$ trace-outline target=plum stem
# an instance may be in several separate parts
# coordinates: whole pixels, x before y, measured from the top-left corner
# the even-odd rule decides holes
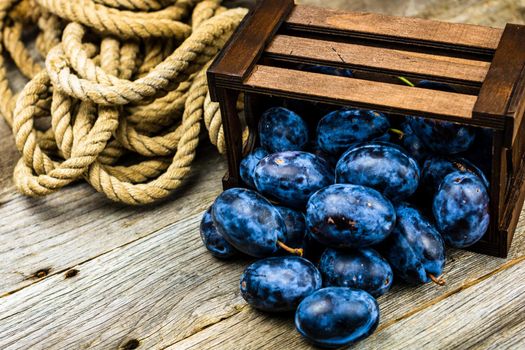
[[[280,241],[277,241],[277,245],[284,250],[292,254],[302,257],[304,252],[303,248],[292,248],[288,246],[284,243]]]
[[[411,87],[415,87],[415,85],[410,81],[406,78],[401,76],[399,76],[398,79],[399,79],[406,84]]]
[[[446,283],[445,279],[442,277],[436,277],[432,274],[428,274],[428,277],[436,284],[440,286],[444,286]]]
[[[398,129],[392,128],[390,128],[389,131],[400,136],[399,137],[400,140],[403,139],[404,135],[405,135],[404,132]]]

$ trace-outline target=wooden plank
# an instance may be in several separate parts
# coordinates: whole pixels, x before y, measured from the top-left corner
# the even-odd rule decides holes
[[[506,138],[506,146],[510,147],[514,141],[521,123],[521,119],[522,115],[516,115],[517,119],[514,120],[516,110],[518,105],[517,99],[513,98],[515,93],[521,96],[523,91],[517,91],[517,83],[523,78],[525,67],[525,45],[522,40],[525,36],[525,26],[515,25],[508,24],[504,31],[499,45],[485,80],[480,91],[478,100],[474,108],[474,118],[487,117],[499,119],[507,119]],[[523,89],[523,80],[520,88]],[[514,104],[510,104],[513,99]]]
[[[313,99],[321,101],[347,104],[354,107],[376,110],[391,113],[449,118],[451,120],[472,124],[472,110],[476,100],[476,96],[425,89],[343,77],[329,76],[322,74],[292,70],[276,67],[257,65],[252,74],[244,81],[244,86],[249,90],[269,93],[273,95],[282,92],[282,97]]]
[[[145,207],[129,207],[112,202],[85,184],[74,185],[48,197],[39,199],[27,198],[17,194],[11,182],[12,170],[19,155],[0,158],[0,165],[2,182],[2,189],[0,199],[0,244],[0,295],[28,286],[39,279],[34,275],[42,269],[50,274],[59,273],[70,267],[146,236],[178,220],[203,210],[222,190],[220,179],[226,170],[223,158],[210,147],[194,162],[194,169],[190,175],[186,184],[171,200]],[[0,130],[5,130],[6,125],[0,125]],[[6,148],[5,154],[12,154]]]
[[[490,65],[488,62],[479,61],[407,51],[388,49],[384,48],[352,44],[283,35],[277,35],[268,47],[265,52],[269,58],[289,61],[319,64],[327,63],[334,64],[350,68],[377,71],[389,74],[399,74],[404,76],[445,81],[467,82],[481,85],[484,80]]]
[[[345,11],[303,6],[297,6],[292,12],[286,22],[288,27],[301,30],[312,30],[318,32],[324,32],[328,34],[338,33],[351,36],[379,38],[385,40],[397,40],[403,42],[409,42],[425,44],[432,46],[451,47],[464,47],[490,51],[496,49],[502,33],[501,29],[473,25],[449,23],[445,22],[404,17],[397,17],[378,14]]]
[[[63,349],[92,348],[96,349],[121,348],[130,340],[137,339],[143,349],[161,348],[184,338],[239,311],[243,304],[238,289],[238,282],[243,266],[249,262],[245,259],[238,259],[231,262],[223,262],[214,258],[205,250],[199,237],[198,228],[202,212],[182,219],[176,223],[153,234],[73,267],[79,272],[73,278],[65,278],[65,274],[55,275],[1,299],[0,306],[0,349],[26,349],[30,348]],[[160,218],[159,214],[155,212],[151,217]]]
[[[525,256],[509,261],[494,272],[482,275],[482,265],[478,266],[478,280],[471,275],[463,280],[461,284],[445,291],[442,295],[425,300],[421,296],[427,288],[421,287],[408,292],[398,290],[379,298],[382,320],[376,333],[364,341],[355,345],[351,349],[452,349],[473,347],[495,336],[499,336],[503,330],[509,332],[506,326],[514,326],[515,333],[507,334],[505,342],[523,344],[525,337],[519,331],[525,322]],[[247,307],[237,314],[194,335],[169,347],[176,350],[213,348],[219,346],[223,349],[235,349],[239,347],[249,349],[317,349],[305,341],[294,329],[293,315],[274,315],[257,312]],[[407,301],[411,308],[407,313],[404,305]],[[460,265],[464,260],[455,260],[453,264]],[[404,309],[405,314],[398,314],[398,308]],[[454,272],[461,273],[461,266]],[[468,266],[464,271],[471,272]]]
[[[220,76],[235,80],[240,81],[247,75],[262,53],[264,48],[270,41],[276,31],[294,6],[294,0],[266,0],[264,1],[259,1],[255,8],[250,12],[230,39],[221,52],[208,71],[208,79],[212,88],[210,92],[213,101],[217,101],[217,96],[214,88],[216,76]]]
[[[143,348],[163,348],[171,345],[176,349],[182,349],[192,344],[199,349],[214,348],[205,344],[222,341],[221,349],[234,349],[284,344],[283,349],[290,341],[303,345],[288,316],[275,316],[255,312],[245,304],[239,294],[238,280],[243,268],[251,261],[247,259],[236,259],[230,262],[223,262],[213,258],[203,249],[198,232],[200,213],[184,219],[149,236],[73,267],[79,271],[75,277],[66,279],[64,274],[56,275],[2,298],[0,304],[0,348],[28,348],[37,344],[45,344],[47,349],[62,348],[115,348],[136,339]],[[404,318],[462,290],[506,264],[505,260],[453,249],[449,255],[446,271],[447,285],[443,288],[430,284],[415,288],[399,286],[380,299],[384,325]],[[522,257],[525,251],[525,234],[522,224],[511,254],[512,260]],[[255,319],[257,323],[248,322],[246,317]]]

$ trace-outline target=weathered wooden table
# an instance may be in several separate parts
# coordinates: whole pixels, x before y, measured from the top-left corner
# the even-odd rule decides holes
[[[131,208],[111,202],[84,184],[77,184],[47,198],[31,199],[18,195],[13,186],[12,171],[19,156],[7,124],[0,122],[0,349],[72,349],[85,348],[162,349],[288,349],[311,348],[294,329],[292,315],[270,315],[257,312],[247,306],[239,294],[238,280],[243,269],[249,262],[248,258],[225,262],[214,259],[201,244],[198,228],[202,213],[221,191],[221,178],[226,168],[224,160],[208,147],[201,151],[190,180],[168,201],[143,208]],[[509,258],[505,260],[457,250],[450,250],[445,275],[448,284],[443,287],[429,284],[416,288],[397,286],[389,293],[379,299],[382,315],[380,327],[374,335],[354,348],[367,349],[457,349],[470,348],[525,349],[525,214],[524,210]]]
[[[199,237],[198,226],[202,213],[221,191],[220,181],[225,169],[225,162],[209,149],[202,151],[190,181],[171,200],[144,208],[130,208],[111,202],[84,184],[78,184],[47,198],[31,199],[18,195],[13,187],[12,170],[18,157],[10,132],[4,123],[0,123],[1,156],[0,161],[0,349],[144,348],[201,349],[285,349],[309,347],[295,331],[291,315],[275,316],[253,311],[239,295],[238,279],[249,259],[238,259],[228,263],[213,258],[203,247]],[[382,318],[379,331],[355,348],[402,349],[525,348],[525,227],[522,219],[509,259],[505,260],[457,250],[450,251],[446,271],[447,286],[441,287],[431,284],[415,288],[398,286],[380,299]]]

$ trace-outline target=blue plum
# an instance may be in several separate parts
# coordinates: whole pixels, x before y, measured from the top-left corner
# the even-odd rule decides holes
[[[426,145],[430,149],[434,152],[441,154],[455,154],[466,151],[470,148],[475,138],[475,130],[474,128],[450,122],[419,117],[407,117],[408,120],[413,130]],[[422,81],[416,86],[424,88],[450,92],[457,92],[454,88],[446,84],[428,81]]]
[[[443,180],[449,173],[456,171],[464,171],[469,172],[479,177],[486,187],[488,188],[489,184],[485,176],[482,171],[470,162],[462,158],[455,158],[443,156],[432,156],[426,160],[423,166],[421,175],[420,188],[422,192],[432,197],[434,196]]]
[[[339,68],[326,66],[316,65],[303,65],[299,68],[302,70],[316,73],[320,73],[329,75],[345,77],[351,77],[354,75],[353,74],[352,70],[344,68]]]
[[[385,256],[394,270],[395,276],[399,277],[406,282],[412,284],[419,284],[426,283],[442,274],[445,263],[445,249],[443,240],[441,236],[434,226],[414,207],[405,203],[401,203],[396,207],[397,221],[394,231],[384,243]]]
[[[325,348],[337,348],[350,345],[371,335],[376,329],[379,323],[379,308],[377,302],[371,295],[364,291],[345,287],[330,287],[321,289],[308,296],[300,303],[295,315],[295,322],[296,328],[300,334],[317,346]]]
[[[221,193],[217,198],[212,206],[212,219],[219,233],[234,247],[238,250],[251,256],[258,257],[264,257],[269,256],[277,252],[279,248],[278,242],[283,241],[286,233],[286,227],[283,218],[275,207],[267,200],[262,196],[256,192],[248,189],[232,188]]]
[[[433,202],[433,211],[437,227],[447,244],[454,247],[461,248],[467,247],[473,245],[483,237],[488,228],[490,219],[489,210],[489,196],[483,182],[474,174],[467,172],[456,171],[447,175],[441,184]]]
[[[388,131],[390,124],[386,116],[382,113],[371,111],[344,108],[330,113],[325,116],[319,121],[317,129],[317,142],[321,150],[330,154],[339,155],[348,149],[353,143],[371,140],[382,136]]]
[[[310,294],[321,288],[322,284],[321,275],[315,266],[306,259],[294,256],[287,256],[285,257],[273,257],[260,260],[247,267],[241,277],[240,284],[241,295],[251,306],[264,311],[278,312],[295,310],[301,301]]]
[[[341,248],[362,247],[379,243],[390,234],[394,226],[396,219],[395,211],[393,205],[376,190],[358,185],[338,184],[321,189],[313,195],[308,202],[306,218],[308,228],[316,240],[330,247]]]
[[[323,286],[347,287],[365,290],[373,296],[378,297],[387,292],[391,287],[393,280],[393,273],[391,268],[387,261],[382,257],[375,250],[370,248],[354,249],[346,251],[340,251],[328,248],[323,254],[319,263],[319,269],[323,278]]]
[[[284,242],[287,246],[292,247],[302,247],[303,245],[306,232],[306,226],[305,217],[303,213],[286,207],[280,206],[275,206],[281,215],[284,221],[286,229],[286,233],[284,238]]]
[[[212,208],[210,207],[204,214],[201,221],[200,228],[200,235],[203,242],[205,246],[212,255],[218,258],[226,259],[231,257],[237,254],[237,250],[230,244],[224,238],[218,231],[214,223],[213,222],[211,212]]]
[[[265,157],[269,154],[265,149],[261,148],[256,148],[246,156],[243,159],[240,164],[240,176],[244,183],[252,188],[255,188],[254,178],[254,174],[255,168],[259,161]]]
[[[304,120],[298,115],[292,111],[282,107],[272,107],[263,113],[259,121],[259,138],[262,146],[271,153],[286,151],[296,151],[303,150],[308,142],[308,127]]]
[[[401,144],[408,154],[410,156],[416,160],[421,165],[425,160],[431,153],[430,151],[421,139],[414,132],[408,122],[403,122],[400,128],[403,133],[400,142]]]
[[[336,167],[336,182],[361,185],[373,188],[377,190],[393,201],[398,201],[406,199],[416,191],[418,186],[420,173],[419,167],[416,161],[404,153],[396,146],[378,142],[375,142],[348,149],[339,160]]]
[[[263,194],[287,206],[295,208],[303,208],[312,194],[319,189],[334,183],[334,175],[332,170],[327,161],[310,153],[304,152],[290,151],[292,152],[281,152],[272,154],[266,157],[259,162],[255,170],[255,182],[257,190]]]

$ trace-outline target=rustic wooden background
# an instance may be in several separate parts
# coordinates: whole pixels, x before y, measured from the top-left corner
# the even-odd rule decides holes
[[[0,349],[75,349],[82,348],[165,349],[284,349],[311,348],[293,329],[292,315],[269,315],[252,310],[239,295],[238,279],[249,258],[222,262],[210,256],[199,241],[198,226],[202,213],[221,191],[221,178],[226,168],[224,160],[207,144],[202,146],[194,170],[184,188],[162,203],[141,208],[131,208],[111,202],[84,184],[76,184],[47,198],[29,199],[18,195],[13,187],[12,170],[19,156],[8,126],[0,121],[0,318]],[[458,250],[450,250],[445,274],[448,285],[440,287],[430,284],[416,288],[398,286],[380,299],[382,318],[379,330],[370,338],[355,347],[359,349],[458,349],[466,348],[525,349],[525,222],[522,217],[509,258],[505,260]],[[300,3],[314,3],[326,6],[408,15],[501,26],[507,21],[525,22],[525,1],[465,0],[354,0],[308,0]]]

